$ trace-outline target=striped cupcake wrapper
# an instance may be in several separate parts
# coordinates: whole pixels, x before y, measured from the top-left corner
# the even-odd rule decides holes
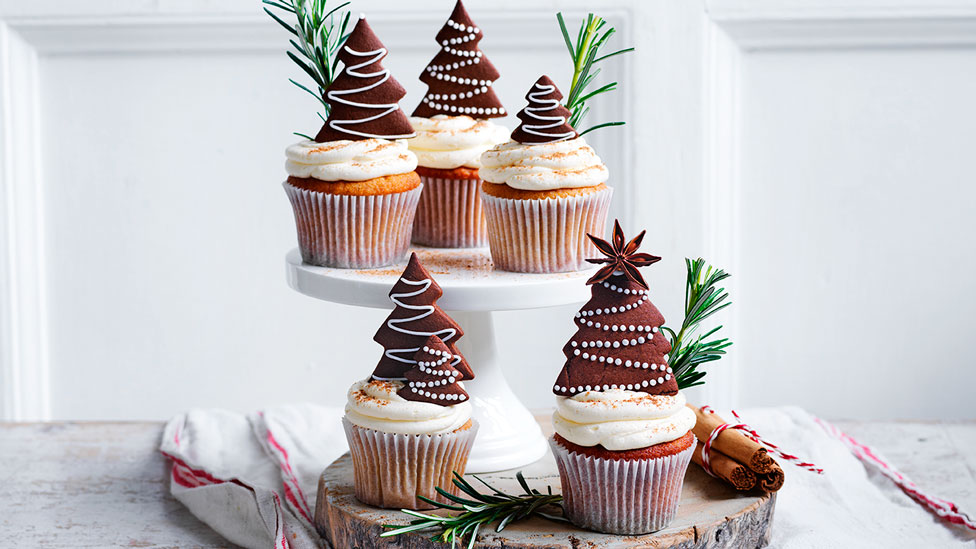
[[[362,269],[387,266],[402,260],[410,244],[414,217],[423,186],[399,193],[361,196],[337,195],[303,189],[285,182],[283,186],[294,210],[299,246],[304,262],[312,265],[341,268]]]

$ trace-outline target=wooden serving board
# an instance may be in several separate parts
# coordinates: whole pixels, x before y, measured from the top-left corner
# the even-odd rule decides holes
[[[602,534],[579,529],[567,523],[551,521],[537,517],[511,524],[498,534],[493,528],[480,532],[475,548],[535,549],[596,549],[633,547],[664,548],[715,548],[720,547],[755,548],[767,545],[775,501],[775,494],[739,493],[703,472],[698,466],[691,464],[687,473],[676,519],[667,529],[651,534],[639,536],[625,536]],[[442,548],[446,545],[431,542],[429,533],[410,533],[391,538],[380,538],[383,524],[407,524],[409,517],[395,510],[385,510],[363,505],[354,496],[352,463],[348,452],[330,465],[320,477],[314,522],[319,532],[336,549],[354,548],[361,549],[385,548],[420,549]],[[521,468],[530,486],[544,492],[550,485],[556,494],[560,491],[559,477],[551,453],[534,464]],[[513,471],[477,475],[488,483],[508,493],[521,493]]]

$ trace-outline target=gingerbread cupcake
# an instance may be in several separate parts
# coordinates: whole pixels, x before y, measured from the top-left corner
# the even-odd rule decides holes
[[[606,185],[609,175],[607,168],[593,150],[568,122],[571,113],[560,102],[562,95],[549,77],[543,75],[526,95],[528,104],[517,116],[522,122],[511,135],[511,140],[487,151],[481,156],[482,198],[487,219],[490,250],[495,267],[508,271],[542,273],[582,270],[595,251],[585,234],[602,234],[613,190]]]
[[[414,226],[413,241],[426,246],[457,248],[483,246],[487,244],[486,226],[479,195],[480,180],[479,171],[481,154],[491,147],[508,139],[508,129],[489,120],[507,115],[492,87],[500,74],[478,47],[483,36],[459,0],[451,15],[436,37],[440,50],[424,70],[419,79],[429,87],[423,98],[409,120],[418,135],[409,141],[410,150],[418,157],[418,171],[424,184]]]
[[[416,173],[417,159],[403,140],[415,135],[398,102],[406,92],[380,63],[388,52],[362,16],[336,56],[343,64],[343,70],[327,89],[323,99],[330,108],[328,118],[314,139],[297,143],[286,149],[288,181],[283,184],[294,209],[300,250],[304,261],[315,265],[346,268],[370,268],[388,265],[402,259],[409,245],[415,212],[422,189],[420,176]]]
[[[600,532],[620,534],[643,534],[664,528],[674,519],[686,471],[696,444],[694,436],[695,415],[687,406],[666,358],[672,346],[660,331],[665,319],[649,299],[647,285],[637,269],[661,258],[637,252],[643,233],[627,244],[617,223],[611,244],[593,237],[594,243],[606,257],[593,261],[606,263],[587,283],[592,284],[592,298],[576,315],[577,332],[562,350],[567,359],[552,389],[557,397],[557,409],[553,416],[555,434],[549,441],[559,469],[566,517],[578,526]]]
[[[407,268],[389,294],[396,307],[373,338],[386,349],[371,377],[350,387],[343,423],[354,467],[356,498],[369,505],[387,508],[428,509],[434,507],[420,498],[444,501],[435,488],[457,490],[452,481],[454,471],[463,474],[477,430],[477,423],[471,418],[472,408],[461,381],[475,377],[454,344],[463,334],[457,324],[435,304],[441,291],[413,253]]]

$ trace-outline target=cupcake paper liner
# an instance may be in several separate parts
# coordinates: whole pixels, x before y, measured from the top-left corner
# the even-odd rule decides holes
[[[417,210],[413,231],[412,242],[422,245],[445,248],[458,248],[481,247],[487,245],[487,226],[482,209],[480,194],[481,179],[448,179],[421,176],[424,187]]]
[[[608,188],[580,196],[552,199],[533,199],[525,200],[494,197],[482,192],[481,196],[487,220],[490,251],[495,267],[507,271],[534,273],[544,273],[578,271],[590,266],[584,259],[597,256],[597,251],[587,237],[587,233],[602,236],[613,191]]]
[[[562,488],[564,514],[574,525],[597,532],[630,535],[650,533],[667,527],[675,517],[686,471],[694,451],[694,445],[677,454],[655,459],[631,460],[609,460],[576,453],[560,445],[553,437],[549,442],[558,467]]]
[[[385,508],[432,509],[431,505],[421,500],[416,496],[423,496],[438,501],[446,501],[434,489],[438,486],[452,494],[456,494],[456,488],[453,483],[453,470],[463,475],[469,454],[479,427],[475,421],[470,428],[439,435],[413,435],[388,433],[356,426],[343,417],[343,425],[346,433],[354,468],[355,497],[364,504]]]
[[[361,196],[338,195],[302,189],[285,181],[283,185],[294,210],[300,251],[304,262],[318,266],[361,269],[387,266],[401,260],[409,247],[414,217],[423,186],[399,193]]]

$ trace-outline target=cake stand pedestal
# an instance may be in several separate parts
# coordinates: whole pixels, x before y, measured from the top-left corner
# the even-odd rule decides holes
[[[592,270],[569,273],[545,274],[512,273],[493,270],[488,248],[454,250],[417,247],[413,249],[444,292],[438,303],[462,328],[466,334],[457,343],[477,377],[464,383],[471,398],[474,419],[479,422],[479,431],[467,465],[467,472],[480,473],[517,468],[535,462],[547,452],[547,444],[533,416],[515,396],[506,380],[499,364],[492,315],[492,311],[532,309],[586,302],[591,292],[585,282],[592,274]],[[363,270],[325,268],[304,264],[297,249],[286,255],[288,285],[303,294],[330,302],[366,307],[392,309],[388,294],[405,267],[406,262],[386,268]],[[518,367],[533,367],[527,363]]]

